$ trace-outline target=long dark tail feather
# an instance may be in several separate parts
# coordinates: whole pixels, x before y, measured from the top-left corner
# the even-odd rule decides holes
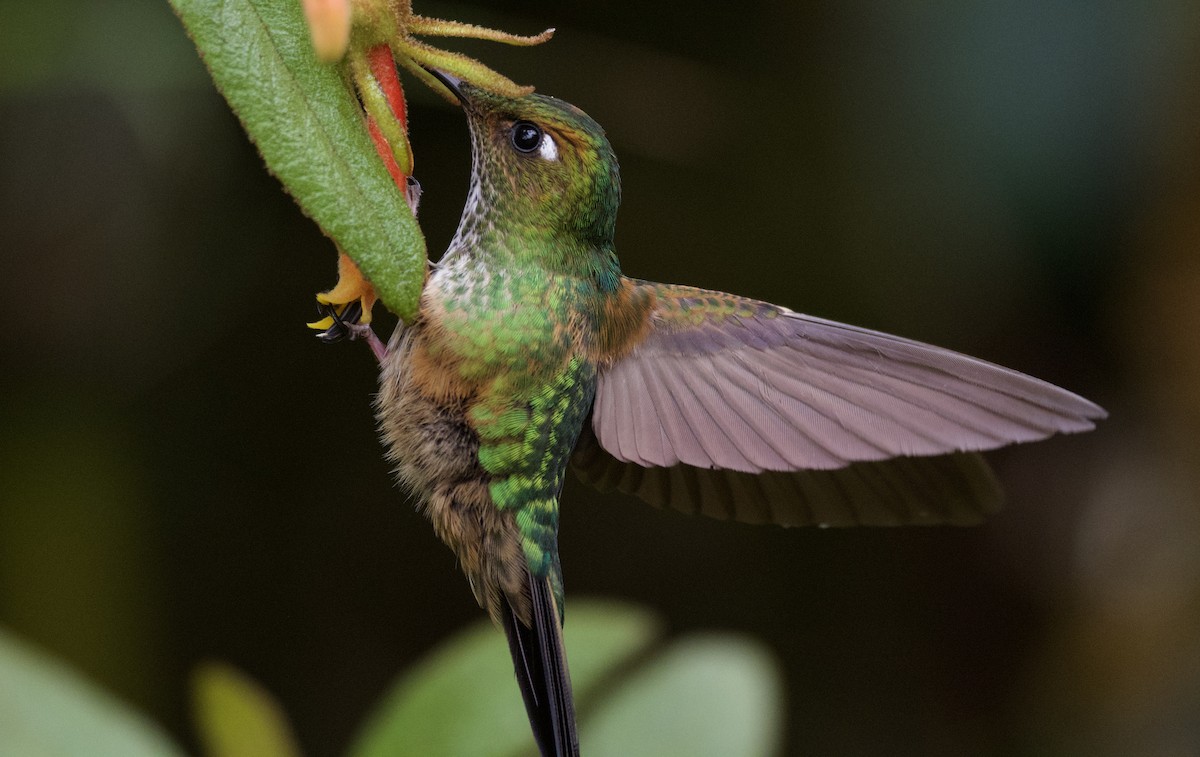
[[[508,640],[517,678],[535,740],[543,757],[578,757],[579,751],[572,692],[562,636],[559,613],[547,578],[529,577],[532,626],[525,626],[510,604],[503,615],[503,625]]]

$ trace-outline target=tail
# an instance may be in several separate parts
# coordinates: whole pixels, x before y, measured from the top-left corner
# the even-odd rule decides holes
[[[531,601],[530,626],[525,625],[507,602],[503,616],[503,626],[508,640],[517,678],[535,740],[543,757],[578,757],[579,751],[572,692],[561,630],[560,614],[547,577],[537,578],[530,575],[528,579]]]

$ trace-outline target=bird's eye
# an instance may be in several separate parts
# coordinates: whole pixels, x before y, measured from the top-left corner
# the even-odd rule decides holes
[[[540,127],[530,121],[518,121],[513,125],[510,136],[511,142],[516,150],[522,153],[530,153],[538,149],[543,139],[543,133]]]

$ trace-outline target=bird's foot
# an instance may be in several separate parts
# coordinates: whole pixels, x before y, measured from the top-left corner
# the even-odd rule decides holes
[[[377,360],[381,361],[386,349],[370,326],[372,309],[377,299],[376,293],[371,285],[363,276],[352,260],[344,252],[339,252],[338,265],[339,280],[333,289],[316,295],[319,311],[324,317],[307,325],[311,328],[319,330],[318,338],[325,342],[330,343],[346,339],[367,341]]]
[[[309,327],[327,326],[315,336],[323,342],[332,343],[345,339],[366,341],[378,362],[382,361],[388,349],[375,333],[370,323],[360,320],[363,312],[359,300],[343,305],[337,305],[326,303],[319,305],[319,310],[325,317]]]

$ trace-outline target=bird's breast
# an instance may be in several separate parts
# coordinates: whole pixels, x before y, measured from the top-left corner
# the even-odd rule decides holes
[[[508,373],[515,373],[532,377],[559,368],[587,339],[578,310],[581,295],[575,282],[533,271],[520,269],[510,270],[479,267],[473,270],[450,267],[439,270],[430,280],[423,295],[422,316],[428,326],[425,335],[425,349],[444,363],[456,366],[465,380],[473,381]]]

